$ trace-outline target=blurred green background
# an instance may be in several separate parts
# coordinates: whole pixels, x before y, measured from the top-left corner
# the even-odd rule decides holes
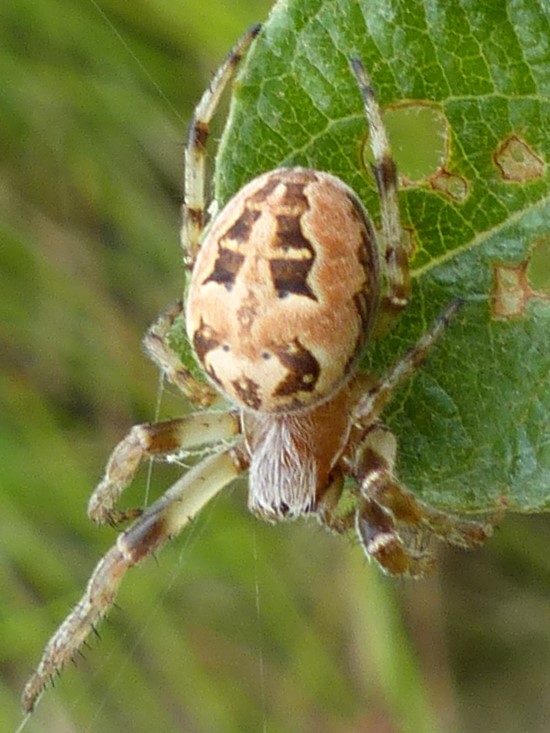
[[[187,120],[212,71],[247,25],[265,18],[271,3],[258,0],[100,0],[4,0],[0,7],[0,624],[0,730],[11,732],[20,722],[19,694],[47,639],[81,594],[90,571],[115,538],[113,529],[92,527],[85,515],[86,501],[114,444],[134,422],[154,418],[159,376],[141,351],[140,340],[148,324],[180,294],[182,279],[178,238],[183,149]],[[443,551],[438,576],[421,583],[395,583],[366,565],[358,548],[322,532],[314,523],[269,527],[249,516],[242,484],[217,499],[185,534],[127,578],[115,608],[100,630],[102,638],[47,692],[26,729],[30,733],[149,731],[309,733],[479,732],[543,733],[550,719],[550,572],[547,517],[509,518],[486,548],[474,553]],[[169,387],[162,394],[161,416],[177,416],[186,406]],[[151,492],[157,496],[176,475],[174,467],[157,466]],[[129,502],[144,502],[146,472],[130,491]]]

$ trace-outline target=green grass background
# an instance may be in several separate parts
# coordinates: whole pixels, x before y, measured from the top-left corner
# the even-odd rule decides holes
[[[140,339],[148,324],[180,294],[182,279],[178,238],[183,149],[187,120],[212,71],[246,26],[265,17],[270,3],[258,0],[133,0],[8,0],[0,6],[0,728],[9,733],[20,723],[19,694],[48,637],[78,598],[97,559],[114,542],[114,530],[90,525],[84,507],[113,445],[134,422],[153,419],[159,376],[141,351]],[[550,718],[550,564],[548,560],[548,518],[508,518],[489,546],[475,553],[443,551],[437,576],[422,583],[401,583],[383,578],[363,561],[360,549],[322,532],[314,523],[269,527],[248,516],[243,484],[216,499],[189,531],[126,579],[116,608],[76,667],[67,669],[53,691],[48,691],[26,729],[30,733],[149,731],[309,733],[479,732],[543,733]],[[169,387],[163,393],[161,415],[181,415],[185,404]],[[175,468],[155,467],[151,491],[156,497],[176,476]],[[145,474],[130,492],[129,503],[144,501]]]

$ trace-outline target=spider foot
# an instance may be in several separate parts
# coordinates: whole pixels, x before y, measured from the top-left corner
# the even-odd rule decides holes
[[[113,485],[108,482],[102,481],[91,496],[88,503],[87,512],[90,519],[98,524],[108,524],[117,529],[122,524],[137,518],[144,512],[139,508],[120,509],[114,506],[115,499],[117,498],[121,490],[118,486],[115,487],[116,493],[113,490]]]
[[[91,518],[98,523],[107,523],[111,526],[116,529],[121,525],[137,518],[143,514],[143,509],[137,508],[123,510],[115,509],[105,510],[99,518],[93,517]]]
[[[482,545],[493,535],[494,529],[502,520],[506,511],[507,503],[504,499],[500,501],[500,507],[492,514],[482,520],[465,519],[455,514],[436,509],[415,498],[411,494],[410,499],[415,503],[418,516],[418,524],[441,540],[449,544],[466,549],[478,547]]]
[[[238,432],[239,426],[238,417],[232,413],[195,413],[182,418],[169,420],[157,423],[147,423],[134,426],[114,449],[105,469],[105,474],[88,501],[88,516],[97,523],[107,523],[115,526],[138,517],[142,514],[142,509],[117,509],[116,505],[124,489],[133,479],[139,467],[145,459],[164,459],[181,451],[205,443],[229,440]]]

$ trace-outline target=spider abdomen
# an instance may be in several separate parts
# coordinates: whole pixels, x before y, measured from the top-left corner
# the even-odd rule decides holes
[[[256,178],[237,193],[215,219],[200,248],[189,289],[187,307],[187,330],[198,358],[210,379],[234,402],[246,409],[265,412],[286,412],[310,406],[330,397],[351,371],[371,329],[379,298],[379,267],[375,236],[367,215],[354,192],[335,176],[303,168],[277,169]]]

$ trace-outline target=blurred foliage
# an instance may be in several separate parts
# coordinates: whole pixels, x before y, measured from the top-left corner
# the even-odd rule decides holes
[[[0,6],[0,373],[0,730],[12,731],[20,721],[19,693],[46,640],[79,595],[96,560],[115,539],[113,529],[93,527],[85,517],[85,503],[112,446],[134,421],[153,418],[159,377],[141,353],[140,338],[149,322],[179,295],[182,282],[178,237],[183,141],[193,105],[227,49],[247,25],[266,16],[268,2],[172,0],[5,0]],[[438,577],[417,584],[395,584],[364,563],[360,551],[308,524],[268,527],[248,516],[243,485],[221,496],[181,538],[130,575],[96,645],[46,693],[26,729],[29,733],[190,731],[220,733],[266,730],[272,733],[372,733],[441,731],[543,733],[550,715],[550,574],[547,545],[548,523],[544,518],[507,520],[498,536],[480,553],[446,553]],[[155,467],[151,492],[156,495],[175,477],[173,467]],[[185,406],[171,389],[164,391],[161,415],[178,415]],[[128,502],[143,501],[145,478],[132,491]]]

